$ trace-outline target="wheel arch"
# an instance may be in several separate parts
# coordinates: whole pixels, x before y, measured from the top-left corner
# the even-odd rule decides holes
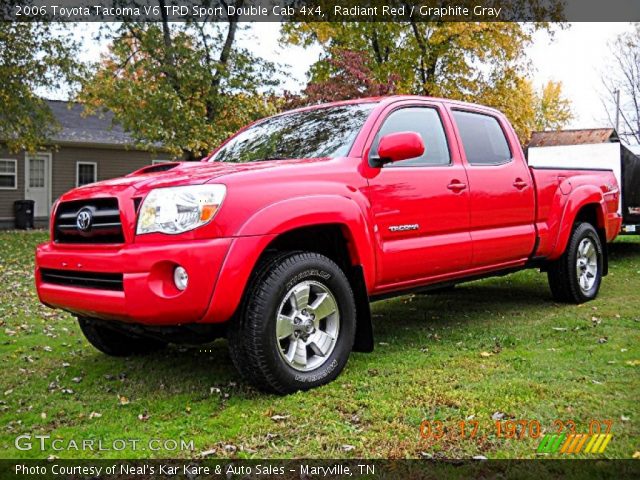
[[[362,209],[354,200],[341,196],[321,195],[291,199],[273,204],[254,214],[243,226],[234,240],[226,257],[213,293],[209,308],[201,321],[207,323],[225,322],[235,314],[254,270],[265,255],[270,255],[278,251],[293,251],[297,250],[312,251],[326,256],[336,262],[345,272],[352,286],[356,300],[357,316],[355,351],[373,351],[373,337],[367,285],[371,285],[375,278],[375,266],[372,236]]]
[[[602,192],[599,188],[590,185],[586,185],[573,190],[564,206],[559,228],[554,247],[550,259],[558,258],[563,253],[567,246],[572,231],[576,221],[582,220],[592,224],[600,234],[603,244],[606,243],[605,225],[606,213],[606,207]]]

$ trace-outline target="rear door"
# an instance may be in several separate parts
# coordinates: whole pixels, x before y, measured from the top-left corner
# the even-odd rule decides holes
[[[425,153],[420,157],[390,164],[375,170],[369,181],[369,194],[380,251],[377,257],[377,285],[382,287],[422,280],[460,271],[469,268],[471,257],[471,241],[469,233],[469,198],[466,175],[450,132],[451,124],[443,107],[438,104],[425,102],[418,104],[393,104],[382,114],[381,119],[374,129],[376,133],[369,152],[369,157],[375,156],[380,138],[391,133],[411,131],[420,134],[425,144]]]
[[[504,119],[482,112],[458,109],[453,109],[452,114],[462,146],[462,152],[465,162],[470,191],[470,231],[473,247],[472,264],[474,268],[488,267],[526,260],[533,250],[536,236],[534,224],[535,216],[535,190],[528,167],[517,144],[510,144],[507,133],[510,128]]]

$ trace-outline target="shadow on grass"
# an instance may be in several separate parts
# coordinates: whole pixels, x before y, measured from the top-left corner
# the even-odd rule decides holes
[[[502,317],[516,316],[528,309],[553,309],[545,282],[533,281],[529,278],[513,282],[504,279],[458,286],[455,290],[447,293],[427,295],[405,296],[392,301],[376,303],[374,309],[374,329],[376,333],[375,342],[384,342],[394,338],[411,337],[412,330],[438,326],[456,325],[456,328],[464,328],[465,324],[478,321],[480,316],[486,319],[487,312]],[[224,340],[218,340],[211,344],[187,347],[171,346],[164,350],[150,355],[125,358],[111,358],[96,352],[78,359],[79,367],[87,371],[98,371],[117,376],[123,371],[126,377],[125,384],[135,388],[137,396],[195,394],[195,401],[201,396],[203,400],[207,398],[211,387],[217,387],[223,390],[234,384],[234,396],[247,399],[262,395],[243,382],[233,365],[228,353],[228,343]],[[105,381],[105,387],[119,385]]]
[[[544,315],[560,308],[551,298],[544,274],[519,273],[503,277],[462,284],[447,292],[405,296],[372,304],[375,342],[402,341],[405,337],[410,340],[414,329],[452,327],[463,329],[468,325],[476,324],[497,318],[507,318],[520,317],[529,314]],[[237,383],[235,395],[240,391],[243,397],[248,398],[261,395],[241,380],[229,357],[227,341],[222,339],[210,344],[199,346],[171,346],[164,350],[151,355],[121,359],[107,357],[96,352],[81,359],[83,369],[90,370],[95,368],[117,374],[121,371],[128,372],[128,382],[135,382],[136,389],[143,395],[154,394],[162,384],[168,393],[206,392],[213,386],[227,386],[231,383]],[[640,243],[617,242],[611,245],[612,260],[640,256]]]
[[[521,315],[525,311],[533,309],[538,311],[556,308],[549,291],[545,280],[539,281],[528,279],[515,283],[506,278],[460,285],[450,292],[433,294],[418,294],[412,297],[403,297],[388,303],[381,302],[374,304],[374,330],[381,335],[394,334],[392,326],[424,328],[430,326],[443,326],[458,325],[472,322],[489,312],[494,315],[501,317]]]
[[[640,242],[634,240],[637,238],[625,237],[622,239],[627,241],[619,241],[609,244],[608,249],[609,249],[610,259],[613,261],[627,259],[635,257],[640,259]]]

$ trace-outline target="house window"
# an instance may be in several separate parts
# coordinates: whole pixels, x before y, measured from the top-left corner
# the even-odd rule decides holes
[[[76,186],[78,187],[96,182],[97,180],[97,163],[93,162],[77,162],[76,175]]]
[[[17,189],[17,160],[13,159],[0,159],[0,189]]]

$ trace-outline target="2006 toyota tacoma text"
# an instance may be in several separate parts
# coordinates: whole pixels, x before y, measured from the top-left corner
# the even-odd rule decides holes
[[[129,355],[153,351],[171,343],[205,343],[227,334],[232,360],[244,377],[263,390],[285,393],[322,385],[338,377],[352,351],[370,351],[374,348],[369,301],[408,292],[446,287],[463,281],[534,267],[546,270],[554,299],[579,303],[595,298],[607,269],[606,243],[614,239],[620,228],[618,185],[611,171],[540,169],[528,167],[514,131],[502,113],[481,106],[423,97],[387,97],[321,105],[289,112],[256,122],[232,137],[202,162],[170,163],[147,167],[122,178],[95,183],[67,192],[53,206],[50,241],[37,248],[36,284],[42,303],[74,313],[87,340],[108,355]]]

